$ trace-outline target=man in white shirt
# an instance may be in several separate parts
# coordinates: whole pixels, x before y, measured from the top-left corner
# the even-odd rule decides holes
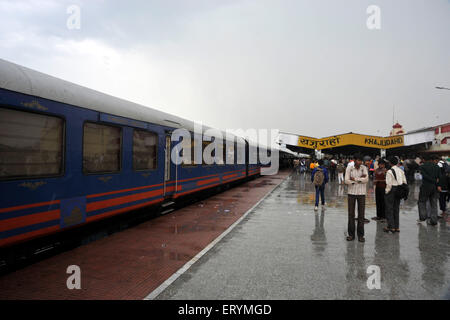
[[[348,235],[347,240],[350,241],[354,240],[355,236],[355,209],[356,201],[358,204],[358,219],[357,230],[358,240],[361,242],[365,242],[364,233],[365,207],[366,188],[368,181],[368,171],[366,166],[362,165],[363,159],[361,155],[355,155],[354,160],[354,166],[348,165],[345,174],[345,182],[348,186]]]
[[[386,188],[385,190],[386,194],[385,198],[386,206],[385,210],[386,210],[387,227],[383,229],[386,232],[400,232],[399,225],[399,213],[400,199],[395,196],[395,191],[398,186],[403,184],[407,184],[406,176],[403,170],[398,167],[398,160],[395,156],[388,159],[388,160],[392,166],[391,169],[386,172]],[[394,175],[393,170],[395,173]]]

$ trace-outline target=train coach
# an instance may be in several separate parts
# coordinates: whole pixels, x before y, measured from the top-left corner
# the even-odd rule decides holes
[[[245,140],[245,164],[217,162],[209,165],[204,163],[195,165],[187,163],[175,164],[170,158],[174,143],[171,139],[171,132],[182,127],[194,133],[194,122],[85,88],[0,59],[0,250],[21,243],[53,234],[57,234],[133,210],[149,206],[166,207],[186,196],[260,174],[261,163],[249,164],[249,142]],[[237,157],[237,152],[232,153],[224,147],[225,155]],[[239,146],[237,141],[233,141],[235,151]]]

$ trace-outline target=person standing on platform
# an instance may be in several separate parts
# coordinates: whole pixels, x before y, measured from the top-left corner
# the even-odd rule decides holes
[[[399,161],[397,157],[392,157],[388,159],[392,167],[386,173],[386,187],[385,191],[386,215],[388,225],[384,229],[385,232],[400,232],[399,225],[399,213],[400,201],[401,199],[396,196],[396,190],[399,186],[403,184],[407,184],[406,176],[404,172],[399,166]]]
[[[326,157],[323,161],[323,165],[328,171],[330,168],[330,160],[327,158]]]
[[[441,188],[439,194],[439,203],[440,209],[442,213],[439,217],[439,218],[443,218],[446,213],[446,209],[447,195],[449,191],[449,183],[447,173],[449,171],[447,168],[448,164],[444,161],[442,160],[438,162],[438,166],[440,171],[440,174],[438,186]]]
[[[343,184],[344,183],[344,179],[345,169],[346,169],[342,159],[341,159],[338,164],[337,167],[338,177],[338,181],[339,185]]]
[[[300,169],[299,167],[300,161],[297,159],[293,159],[293,166],[296,173],[298,174],[300,173]]]
[[[330,181],[335,181],[336,179],[336,174],[337,162],[333,157],[330,162]]]
[[[301,175],[305,175],[306,173],[306,163],[305,159],[302,158],[300,161],[300,173]]]
[[[450,157],[448,157],[445,162],[446,164],[445,168],[446,170],[447,177],[448,183],[448,189],[446,202],[449,202],[450,200]]]
[[[325,186],[329,179],[328,172],[327,168],[323,165],[323,160],[319,160],[318,164],[320,165],[312,171],[311,180],[312,181],[315,187],[316,192],[315,201],[315,206],[314,210],[316,211],[318,210],[319,198],[319,194],[320,194],[322,206],[322,211],[324,208],[326,203],[325,202],[325,198],[324,194]]]
[[[311,159],[309,158],[307,159],[306,160],[306,164],[307,174],[310,174],[311,171],[310,170]]]
[[[441,187],[438,186],[439,180],[440,171],[438,166],[434,162],[433,158],[427,154],[424,158],[424,163],[420,167],[420,172],[422,176],[422,184],[420,188],[419,195],[418,207],[419,213],[419,220],[416,222],[421,223],[425,221],[429,224],[433,226],[437,225],[437,206],[438,190],[440,193]],[[427,205],[428,201],[430,204],[430,212],[428,213],[427,209]]]
[[[375,170],[375,166],[374,168],[375,163],[373,162],[376,162],[372,159],[370,160],[369,169],[369,176],[372,180],[373,179]]]
[[[414,176],[414,175],[419,167],[419,166],[415,160],[413,159],[408,159],[406,162],[406,174],[408,183],[411,184],[415,181]]]
[[[368,168],[362,165],[363,159],[361,155],[356,155],[354,158],[354,166],[348,165],[345,174],[345,182],[348,186],[348,232],[347,241],[353,241],[355,237],[355,208],[357,202],[358,208],[357,231],[358,241],[365,242],[364,233],[365,207],[365,199],[367,188],[366,188],[368,181]]]
[[[375,172],[374,175],[375,194],[376,198],[376,212],[377,216],[371,219],[377,221],[384,222],[386,218],[385,213],[385,199],[386,177],[386,171],[385,164],[384,160],[378,160],[378,167]]]

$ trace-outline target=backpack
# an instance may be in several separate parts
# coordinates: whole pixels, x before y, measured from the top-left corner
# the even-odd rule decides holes
[[[318,167],[316,173],[315,171],[313,182],[315,186],[321,186],[323,184],[325,177],[324,178],[324,173],[322,169]]]
[[[447,177],[450,173],[450,167],[446,161],[443,162],[443,166],[445,173],[446,175],[447,173]]]
[[[395,197],[398,199],[403,199],[407,200],[409,193],[409,187],[408,185],[403,183],[403,184],[396,186],[395,191]],[[390,169],[394,177],[397,181],[398,182],[396,174],[394,169]]]
[[[439,163],[442,163],[442,167],[440,167],[441,173],[441,175],[447,179],[447,180],[450,179],[450,167],[446,161],[442,161]],[[450,181],[449,182],[450,184]]]

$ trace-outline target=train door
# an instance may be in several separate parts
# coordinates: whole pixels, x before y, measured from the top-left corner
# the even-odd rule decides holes
[[[248,177],[249,173],[249,152],[250,150],[248,141],[245,140],[245,159],[246,173],[246,177]]]
[[[172,162],[171,161],[171,135],[167,134],[165,138],[165,151],[164,180],[164,196],[166,196],[170,194],[170,190],[169,185],[170,183],[172,170],[171,169]]]

